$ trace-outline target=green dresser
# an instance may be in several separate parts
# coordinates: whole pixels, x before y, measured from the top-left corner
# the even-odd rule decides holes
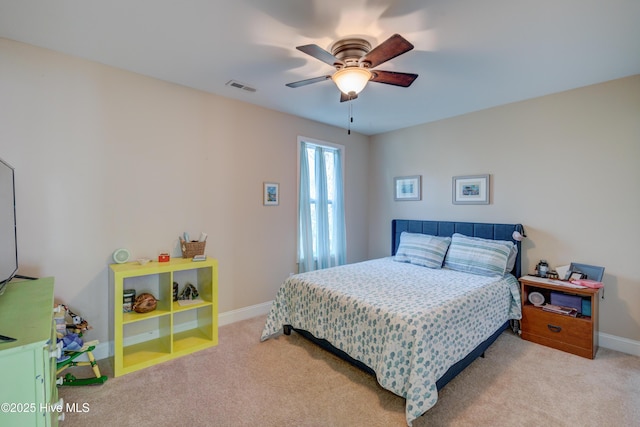
[[[64,419],[64,407],[62,401],[57,401],[56,373],[57,351],[55,329],[53,318],[54,290],[54,279],[50,277],[36,280],[13,281],[7,285],[4,294],[0,296],[0,334],[16,338],[14,342],[0,342],[0,380],[2,384],[0,388],[0,426],[57,426],[59,418]]]

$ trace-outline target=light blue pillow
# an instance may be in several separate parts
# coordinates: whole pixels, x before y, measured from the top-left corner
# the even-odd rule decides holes
[[[456,232],[452,237],[452,241],[444,261],[444,266],[451,269],[464,272],[486,276],[503,276],[507,270],[508,261],[514,245],[510,242],[485,239],[466,236]]]
[[[404,262],[426,267],[438,269],[442,267],[443,261],[448,248],[451,241],[451,237],[443,237],[414,233],[402,232],[400,238],[400,243],[394,259],[395,261]]]

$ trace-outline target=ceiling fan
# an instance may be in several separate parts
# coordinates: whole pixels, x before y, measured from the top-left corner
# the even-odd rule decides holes
[[[336,72],[332,74],[303,80],[286,84],[287,87],[295,88],[327,80],[331,78],[341,91],[340,102],[349,101],[355,99],[369,81],[404,87],[409,87],[418,76],[417,74],[388,71],[376,70],[374,68],[393,58],[412,50],[414,46],[400,35],[395,34],[373,49],[369,42],[361,38],[345,38],[334,43],[331,48],[331,53],[315,44],[298,46],[297,49],[336,68]]]

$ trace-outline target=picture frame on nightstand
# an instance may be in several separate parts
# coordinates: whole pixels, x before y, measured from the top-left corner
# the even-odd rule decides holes
[[[581,278],[586,279],[594,280],[599,282],[603,281],[604,272],[605,268],[601,266],[590,265],[581,263],[571,262],[569,268],[569,272],[579,272],[586,276]]]
[[[569,281],[573,280],[577,280],[582,279],[587,277],[586,275],[579,271],[569,271],[568,274],[568,279]]]

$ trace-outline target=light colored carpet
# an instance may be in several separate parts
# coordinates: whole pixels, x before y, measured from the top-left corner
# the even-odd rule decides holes
[[[373,377],[315,346],[296,334],[274,338],[261,343],[259,339],[266,315],[219,328],[219,346],[113,379],[109,360],[100,361],[101,372],[111,377],[103,386],[61,387],[58,391],[67,404],[74,403],[87,412],[67,413],[60,427],[89,426],[395,426],[406,426],[403,399],[381,388]],[[593,361],[521,340],[510,332],[506,332],[486,351],[486,357],[478,359],[441,391],[436,405],[415,422],[413,426],[640,426],[640,358],[601,348]],[[80,368],[73,368],[78,378],[92,376]]]

